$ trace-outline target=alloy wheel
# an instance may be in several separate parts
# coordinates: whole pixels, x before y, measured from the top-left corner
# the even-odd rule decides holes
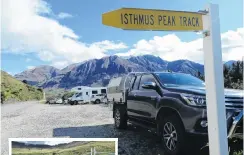
[[[115,117],[115,122],[117,128],[120,124],[120,112],[117,108],[116,110]]]
[[[173,124],[169,122],[168,122],[164,125],[163,132],[163,139],[167,148],[172,151],[176,149],[177,139],[177,133],[175,128]]]

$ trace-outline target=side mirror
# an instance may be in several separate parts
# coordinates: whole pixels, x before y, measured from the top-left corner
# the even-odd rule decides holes
[[[142,88],[147,89],[155,89],[156,87],[156,83],[154,82],[146,82],[142,84]]]

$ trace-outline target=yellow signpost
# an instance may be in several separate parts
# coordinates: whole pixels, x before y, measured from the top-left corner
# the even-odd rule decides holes
[[[203,30],[202,13],[192,12],[175,11],[163,10],[139,9],[131,8],[122,8],[117,10],[105,13],[102,16],[102,23],[105,25],[124,29],[131,30],[148,30],[175,31],[199,31]]]

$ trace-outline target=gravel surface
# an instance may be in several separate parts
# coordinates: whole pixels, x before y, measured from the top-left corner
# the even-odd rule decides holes
[[[119,154],[124,155],[163,155],[163,151],[160,147],[160,144],[156,143],[156,136],[149,132],[133,126],[129,125],[128,129],[119,131],[114,128],[113,124],[112,111],[106,106],[102,104],[98,105],[89,104],[85,105],[77,105],[73,106],[67,105],[52,105],[42,104],[35,102],[29,102],[25,103],[20,103],[1,105],[2,114],[1,117],[2,120],[1,124],[2,128],[1,133],[1,150],[3,155],[8,155],[8,138],[50,138],[54,137],[61,138],[67,137],[74,138],[119,138]]]
[[[54,138],[52,137],[61,138],[68,138],[66,137],[75,138],[118,138],[119,144],[119,150],[118,148],[119,155],[164,155],[159,142],[157,142],[157,136],[154,134],[146,130],[129,124],[127,130],[115,130],[113,123],[112,112],[109,107],[103,104],[93,105],[95,104],[77,105],[72,106],[70,105],[53,105],[43,104],[33,101],[32,102],[18,103],[1,105],[2,119],[1,126],[1,155],[8,155],[8,138]]]

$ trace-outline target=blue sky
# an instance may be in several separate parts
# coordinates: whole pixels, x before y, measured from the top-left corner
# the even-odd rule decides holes
[[[135,0],[131,1],[127,0],[91,0],[87,1],[75,0],[70,1],[58,0],[51,0],[47,1],[37,0],[20,0],[19,5],[11,6],[8,0],[4,0],[3,3],[3,26],[2,33],[3,31],[1,54],[2,58],[2,69],[12,74],[18,73],[29,68],[46,64],[61,68],[73,63],[95,58],[99,58],[108,55],[119,53],[126,53],[125,55],[153,54],[167,60],[171,60],[183,58],[202,63],[201,54],[190,54],[201,45],[201,40],[196,40],[202,36],[192,32],[174,32],[152,31],[127,31],[102,25],[101,17],[103,13],[124,7],[170,10],[193,11],[197,11],[203,9],[208,2],[219,4],[220,14],[221,33],[223,34],[223,44],[231,47],[235,44],[233,50],[228,51],[222,50],[226,54],[222,56],[224,60],[233,59],[238,59],[244,47],[236,48],[236,43],[243,43],[243,29],[239,29],[243,26],[243,0],[236,0],[232,1],[226,0],[198,0],[197,2],[194,0],[153,0]],[[156,49],[154,52],[146,50],[160,46],[160,49],[166,48],[162,47],[164,43],[173,51],[179,51],[185,47],[190,51],[185,51],[175,59],[172,55],[178,55],[178,54],[167,51]],[[11,24],[15,25],[21,25],[17,28],[12,28]],[[70,40],[65,39],[65,35],[73,39]],[[23,14],[19,14],[22,10],[26,10]],[[19,19],[26,20],[23,24]],[[36,7],[40,10],[36,12]],[[180,48],[175,48],[178,44]]]

